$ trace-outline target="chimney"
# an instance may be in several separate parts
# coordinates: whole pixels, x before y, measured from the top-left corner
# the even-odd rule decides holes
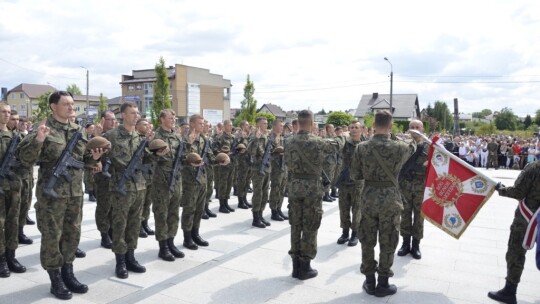
[[[372,96],[372,99],[376,100],[378,97],[378,92],[374,92]]]
[[[7,101],[7,89],[6,87],[2,87],[1,90],[1,101]]]

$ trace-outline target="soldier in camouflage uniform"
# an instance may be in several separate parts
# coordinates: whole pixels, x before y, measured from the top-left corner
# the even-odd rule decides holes
[[[275,143],[271,158],[270,183],[271,184],[269,199],[269,203],[271,211],[271,220],[281,221],[289,219],[281,210],[284,198],[286,170],[284,159],[284,152],[276,150],[279,148],[284,149],[284,140],[282,135],[283,129],[283,123],[279,120],[275,120],[273,124],[272,131]]]
[[[178,149],[184,150],[184,146],[180,135],[176,134],[174,128],[176,119],[176,115],[174,111],[170,109],[161,110],[160,117],[160,127],[156,130],[155,139],[160,139],[167,143],[170,150],[166,155],[158,157],[153,178],[155,182],[151,193],[146,196],[154,196],[153,209],[156,226],[156,238],[159,243],[159,252],[158,256],[162,259],[168,261],[173,261],[177,258],[183,258],[184,254],[175,246],[174,239],[177,233],[179,225],[179,213],[182,190],[182,184],[180,167],[177,168],[173,191],[170,190],[169,181],[172,181],[173,172],[173,168]]]
[[[213,200],[211,199],[215,182],[215,174],[217,169],[214,164],[209,164],[205,167],[206,175],[206,192],[205,197],[206,195],[204,210],[202,214],[202,219],[209,219],[210,217],[214,218],[218,216],[209,209],[209,203]],[[210,147],[213,147],[215,140],[213,136],[211,136],[211,124],[206,120],[204,120],[204,127],[203,132],[204,136],[208,142]],[[213,149],[209,149],[213,152],[214,153]],[[216,190],[216,196],[217,194],[217,188]]]
[[[89,201],[92,202],[96,202],[95,192],[95,188],[94,173],[92,168],[86,168],[83,172],[85,193],[87,193],[89,197]],[[84,132],[83,134],[86,140],[90,140],[94,135],[94,124],[89,123],[85,127]]]
[[[493,167],[497,170],[499,166],[498,161],[498,156],[497,152],[499,146],[496,141],[495,138],[488,138],[488,142],[487,147],[488,153],[487,164],[486,169],[490,169],[488,168]]]
[[[246,153],[246,149],[249,141],[250,124],[246,121],[242,121],[240,124],[241,129],[239,133],[236,134],[235,143],[235,147],[232,151],[232,161],[235,167],[236,175],[236,187],[238,199],[239,201],[238,208],[247,209],[251,207],[251,206],[247,200],[247,196],[251,175],[251,158],[249,153]]]
[[[111,201],[112,211],[112,250],[115,254],[116,260],[115,274],[119,278],[124,279],[128,277],[128,271],[139,273],[146,273],[146,268],[138,263],[134,255],[137,246],[141,223],[141,215],[146,189],[145,180],[141,170],[135,170],[134,176],[126,179],[125,186],[125,194],[119,192],[118,185],[124,172],[132,160],[136,151],[144,142],[134,128],[139,118],[139,111],[136,104],[131,102],[126,102],[121,105],[120,110],[124,124],[105,133],[104,137],[111,142],[111,149],[108,155],[111,161],[111,178],[109,186],[109,190],[112,195]],[[137,163],[140,169],[144,157],[150,157],[145,151]],[[160,156],[167,154],[169,149],[155,153]]]
[[[534,216],[530,219],[526,219],[521,212],[519,205],[515,212],[513,221],[510,227],[510,233],[506,255],[507,270],[506,281],[504,288],[498,291],[489,292],[488,296],[492,299],[505,303],[516,303],[516,291],[524,268],[525,262],[526,251],[523,246],[523,242],[525,238],[529,222],[535,220]],[[540,161],[536,161],[526,166],[515,181],[514,186],[506,187],[499,183],[496,188],[500,196],[512,198],[520,200],[519,204],[523,204],[523,209],[529,209],[533,216],[540,207]]]
[[[317,235],[321,222],[323,213],[322,206],[322,191],[321,169],[325,156],[334,151],[331,142],[310,134],[313,120],[312,111],[303,110],[298,113],[300,131],[287,142],[285,153],[286,165],[290,173],[288,205],[289,213],[289,222],[291,226],[291,247],[288,254],[292,257],[293,270],[292,277],[302,280],[309,279],[317,276],[318,272],[310,266],[311,260],[315,258],[317,251]]]
[[[336,152],[336,164],[334,172],[332,174],[333,177],[331,181],[331,190],[330,197],[335,199],[339,197],[338,191],[338,187],[336,187],[336,183],[342,168],[343,164],[343,158],[342,151],[345,144],[346,138],[343,133],[343,128],[338,126],[335,130],[335,134],[334,138],[338,144],[338,149]]]
[[[343,159],[343,163],[337,180],[340,196],[339,200],[340,220],[340,226],[343,230],[342,234],[337,241],[337,244],[344,244],[348,242],[348,246],[356,246],[358,243],[358,237],[357,235],[359,222],[361,217],[360,210],[360,198],[363,188],[364,180],[351,180],[350,175],[350,168],[355,149],[361,141],[361,125],[357,120],[350,123],[350,137],[346,140],[341,152]],[[349,230],[352,230],[350,235],[349,239]]]
[[[139,237],[145,238],[149,235],[154,235],[155,231],[150,228],[148,224],[148,220],[150,219],[150,213],[153,202],[153,198],[156,197],[152,195],[153,191],[152,192],[154,164],[146,159],[145,164],[151,169],[143,173],[145,181],[146,187],[145,195],[141,215],[141,225],[139,233]],[[136,126],[136,130],[142,140],[146,138],[148,134],[152,132],[150,123],[145,119],[142,118],[137,121]]]
[[[49,98],[49,106],[52,111],[52,115],[42,121],[40,125],[19,144],[16,153],[17,158],[27,167],[32,166],[38,161],[40,165],[36,190],[37,203],[35,204],[38,228],[42,234],[40,258],[42,267],[48,272],[51,282],[51,293],[61,299],[70,299],[73,293],[87,293],[88,286],[79,282],[75,277],[73,271],[73,262],[75,258],[75,253],[80,239],[83,201],[82,180],[82,170],[69,167],[68,172],[73,180],[69,181],[60,177],[53,189],[58,195],[57,199],[44,194],[44,190],[52,175],[52,171],[70,139],[78,132],[82,131],[81,127],[71,122],[70,118],[74,115],[74,103],[71,93],[63,91],[58,91],[51,94]],[[83,157],[88,165],[94,165],[104,152],[100,149],[95,149],[85,156],[85,143],[81,140],[76,143],[71,155],[75,160],[82,161]]]
[[[424,223],[424,219],[421,213],[421,207],[424,197],[424,187],[427,164],[427,155],[429,148],[429,144],[423,141],[422,137],[415,133],[410,133],[417,146],[415,153],[409,158],[403,167],[399,175],[399,180],[400,190],[404,199],[403,204],[404,208],[401,215],[400,233],[403,239],[403,243],[401,247],[398,251],[398,256],[404,256],[411,252],[412,257],[416,259],[421,259],[421,252],[419,247],[420,241],[423,237]],[[423,123],[418,120],[412,120],[409,124],[409,129],[423,132]],[[412,247],[411,244],[411,236],[412,238]]]
[[[362,246],[362,258],[361,271],[366,277],[363,287],[368,294],[382,297],[396,293],[397,289],[395,285],[388,283],[389,277],[393,276],[392,267],[395,250],[398,245],[400,216],[403,207],[397,179],[398,174],[402,166],[415,150],[416,145],[390,140],[389,135],[392,128],[392,116],[387,110],[376,112],[374,121],[375,134],[369,141],[360,143],[355,150],[351,166],[351,178],[356,181],[365,180],[364,188],[362,193],[360,207],[361,216],[359,232],[359,238]],[[374,248],[377,244],[377,237],[379,237],[380,254],[378,267],[374,255]],[[378,283],[375,288],[375,272],[378,272]]]
[[[8,177],[0,179],[0,188],[3,192],[0,196],[0,277],[10,277],[10,272],[21,273],[26,272],[26,267],[20,264],[15,257],[15,252],[18,247],[18,236],[19,214],[21,202],[21,198],[20,194],[21,188],[21,181],[19,176],[15,175],[15,171],[10,167],[6,173],[12,175]],[[10,106],[4,103],[0,103],[0,160],[4,160],[8,151],[9,147],[13,140],[18,140],[13,143],[18,143],[19,137],[7,128],[11,113]]]
[[[248,145],[248,152],[252,159],[252,164],[251,168],[253,173],[252,177],[253,187],[252,206],[253,219],[252,226],[261,228],[272,225],[262,217],[268,199],[270,178],[270,166],[269,162],[266,167],[263,163],[263,158],[267,147],[271,147],[269,151],[273,150],[270,136],[266,135],[268,124],[266,117],[259,117],[256,119],[257,129],[254,135],[250,138],[250,142]]]
[[[234,212],[234,209],[229,206],[230,194],[232,187],[234,172],[234,164],[229,162],[229,165],[223,166],[216,166],[214,172],[217,192],[216,194],[219,200],[220,204],[219,212],[226,213]],[[223,123],[223,131],[216,139],[215,146],[215,155],[226,147],[230,150],[233,145],[234,137],[232,134],[232,122],[226,119]]]
[[[337,148],[334,153],[329,154],[326,158],[323,164],[323,169],[331,182],[333,179],[337,164],[338,160]],[[327,184],[329,185],[324,186],[324,194],[323,201],[327,202],[331,202],[335,201],[335,198],[331,197],[330,194],[332,183]],[[335,138],[335,127],[331,124],[327,124],[325,127],[326,137],[331,138]]]
[[[112,249],[112,231],[111,227],[112,219],[111,196],[109,190],[109,178],[101,173],[96,173],[94,176],[97,204],[96,202],[95,219],[97,228],[100,232],[101,236],[101,246],[108,249]],[[96,125],[95,134],[100,136],[116,127],[116,121],[115,114],[111,111],[107,111],[101,114],[101,123]],[[110,161],[109,157],[106,155],[101,160],[103,168],[107,168],[105,162]]]

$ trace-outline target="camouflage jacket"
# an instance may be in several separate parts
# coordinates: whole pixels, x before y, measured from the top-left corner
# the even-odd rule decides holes
[[[2,161],[3,160],[6,153],[11,142],[11,141],[15,134],[10,131],[6,131],[0,130],[0,161]],[[15,187],[12,182],[20,182],[20,180],[19,179],[13,180],[8,179],[10,178],[6,178],[2,180],[0,184],[0,188],[5,191],[10,190],[12,186]],[[19,177],[20,179],[21,175],[17,174],[17,167],[10,169],[13,175]]]
[[[24,166],[30,167],[39,162],[38,178],[36,186],[36,196],[40,199],[43,194],[43,190],[46,186],[53,172],[52,171],[56,163],[70,139],[77,132],[82,132],[82,127],[74,123],[70,122],[66,124],[59,122],[50,115],[45,124],[50,128],[50,132],[43,143],[39,143],[35,140],[37,128],[30,134],[25,137],[16,150],[16,156]],[[69,168],[69,173],[73,180],[69,182],[63,178],[59,179],[54,189],[58,194],[60,198],[65,198],[81,196],[83,195],[82,187],[83,171],[82,169]],[[81,139],[73,150],[73,158],[91,165],[97,163],[92,159],[91,154],[85,155],[86,143]]]
[[[399,176],[399,180],[400,182],[404,179],[410,182],[416,182],[414,183],[424,184],[425,180],[427,165],[427,161],[429,149],[429,144],[426,142],[422,142],[417,145],[415,153],[407,160],[400,171]]]
[[[536,161],[529,164],[525,167],[516,180],[513,186],[507,187],[503,187],[498,190],[499,195],[512,198],[519,200],[525,199],[525,203],[533,213],[540,207],[540,161]]]
[[[263,135],[257,139],[256,135],[251,137],[246,151],[250,154],[252,162],[252,166],[253,172],[259,172],[260,167],[261,167],[266,147],[268,143],[271,139],[269,135]],[[270,172],[270,166],[264,169],[267,174]],[[274,149],[270,146],[270,152]]]
[[[271,171],[278,170],[282,172],[286,171],[285,170],[284,155],[285,154],[273,153],[271,155]],[[285,147],[284,137],[280,135],[276,135],[275,134],[273,144],[272,142],[271,152],[273,152],[278,146]]]
[[[201,134],[201,135],[194,140],[193,143],[189,144],[189,135],[183,137],[185,144],[185,151],[183,159],[182,174],[183,182],[193,184],[198,184],[205,185],[207,181],[206,172],[207,166],[211,165],[215,163],[215,157],[213,152],[210,146],[210,139]],[[198,167],[194,167],[187,163],[186,156],[190,153],[196,153],[204,159],[203,151],[205,150],[205,144],[208,145],[206,157],[207,157],[208,163],[201,167],[200,168],[201,172],[199,181],[196,180],[197,172],[199,171]]]
[[[170,131],[167,131],[160,127],[155,131],[155,135],[154,139],[160,139],[167,143],[170,151],[166,155],[162,156],[156,156],[157,169],[167,172],[171,172],[174,162],[176,153],[179,148],[184,148],[182,144],[182,140],[181,136],[177,134],[174,130]],[[183,158],[185,158],[185,154]]]
[[[350,168],[352,161],[353,156],[356,148],[363,140],[358,141],[354,141],[350,138],[347,138],[341,151],[342,156],[343,158],[343,162],[340,171],[340,175],[344,173],[344,170],[349,170],[349,174],[347,174],[346,178],[342,181],[343,185],[355,185],[364,181],[362,180],[353,181],[350,177]]]

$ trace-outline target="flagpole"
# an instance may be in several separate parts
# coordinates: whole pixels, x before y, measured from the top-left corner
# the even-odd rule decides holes
[[[452,153],[448,151],[447,151],[445,147],[438,143],[435,143],[438,147],[442,149],[448,155],[453,159],[463,165],[464,165],[470,170],[491,182],[495,184],[499,183],[498,182],[489,177],[475,168]],[[408,131],[416,134],[420,136],[427,142],[431,144],[433,144],[433,142],[424,134],[416,130],[410,130]]]

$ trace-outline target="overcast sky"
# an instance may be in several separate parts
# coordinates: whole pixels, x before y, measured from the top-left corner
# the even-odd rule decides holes
[[[75,83],[85,92],[86,82],[84,66],[90,70],[90,95],[97,95],[101,92],[111,98],[121,95],[119,83],[122,74],[131,74],[132,70],[153,68],[162,55],[167,65],[180,64],[205,68],[232,81],[232,107],[239,107],[248,73],[254,81],[258,105],[269,102],[279,105],[285,110],[344,110],[356,108],[362,94],[390,93],[390,64],[382,58],[388,57],[394,67],[394,94],[418,93],[421,109],[437,100],[445,101],[453,110],[453,98],[459,98],[461,112],[469,113],[487,108],[497,111],[507,106],[520,116],[534,113],[540,106],[540,1],[299,1],[295,0],[251,1],[199,1],[80,0],[58,1],[40,0],[16,1],[0,0],[0,86],[10,89],[21,83],[49,84],[64,90],[68,84]]]

